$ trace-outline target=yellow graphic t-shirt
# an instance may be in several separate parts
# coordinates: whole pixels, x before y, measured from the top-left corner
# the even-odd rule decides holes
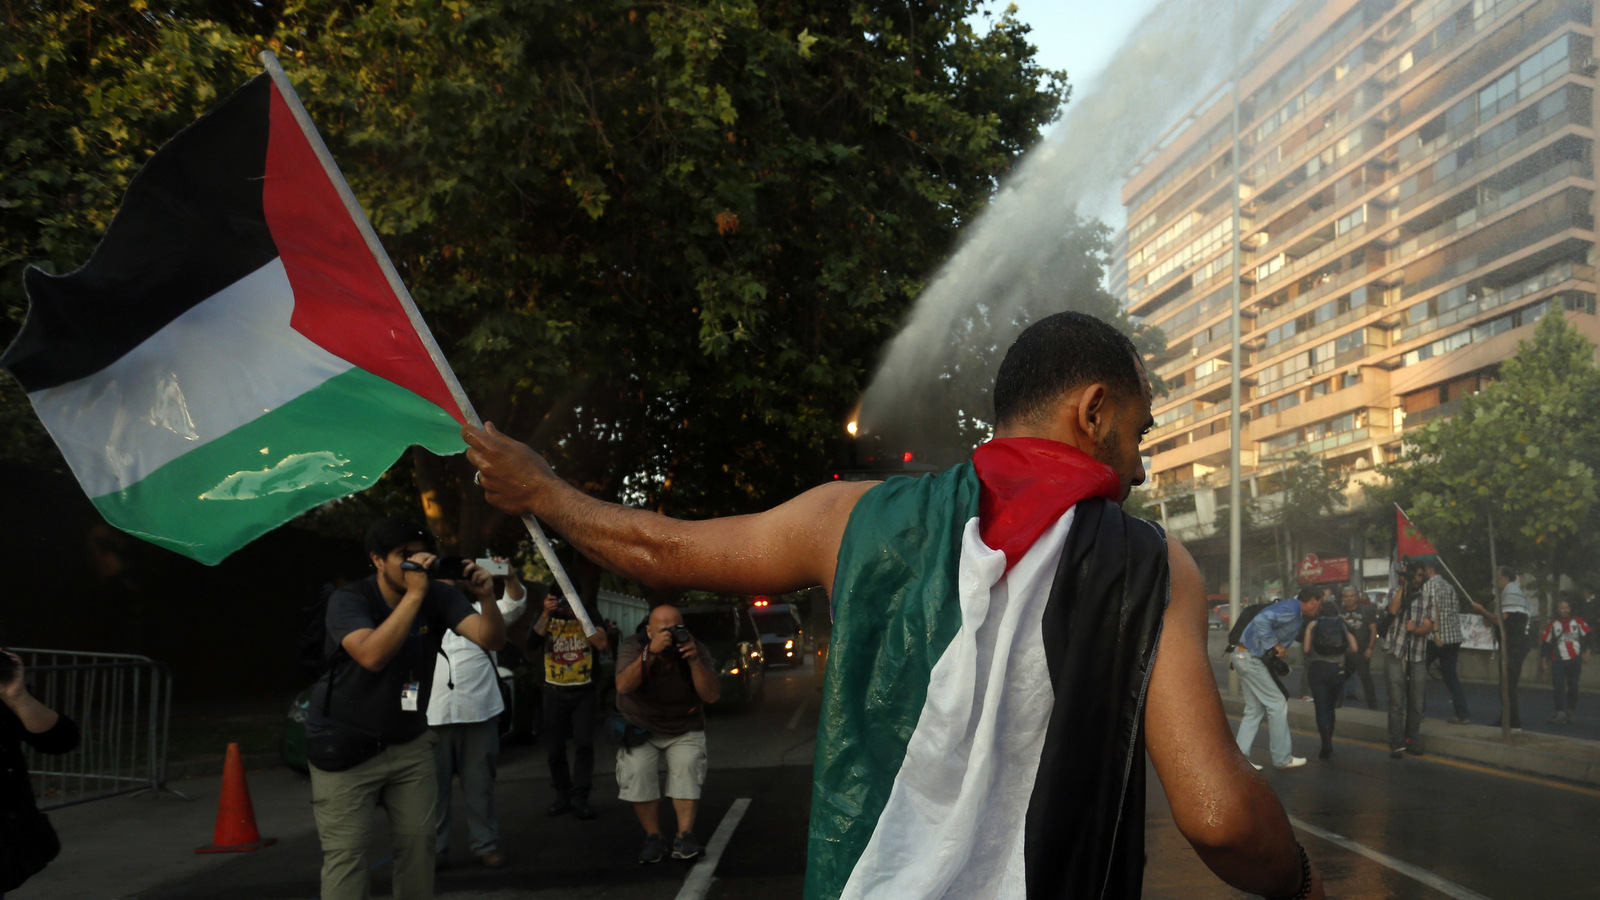
[[[575,619],[553,618],[549,621],[545,638],[545,679],[547,683],[565,686],[587,685],[592,681],[593,657],[581,623]]]

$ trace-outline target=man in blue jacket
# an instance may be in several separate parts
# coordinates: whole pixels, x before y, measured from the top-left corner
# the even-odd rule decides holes
[[[1309,587],[1301,590],[1296,598],[1282,600],[1262,610],[1245,628],[1233,659],[1233,668],[1238,673],[1245,698],[1245,709],[1236,739],[1240,751],[1248,756],[1263,718],[1267,719],[1271,759],[1277,769],[1295,768],[1306,764],[1305,758],[1293,756],[1287,714],[1287,701],[1276,685],[1268,668],[1268,656],[1282,659],[1297,639],[1303,619],[1317,616],[1321,605],[1320,589]]]

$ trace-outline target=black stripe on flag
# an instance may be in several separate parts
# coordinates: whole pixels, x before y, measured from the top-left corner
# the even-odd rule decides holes
[[[167,142],[135,175],[109,228],[87,263],[75,272],[57,276],[30,266],[23,280],[31,305],[20,334],[0,359],[30,393],[87,377],[116,361],[183,313],[279,256],[264,216],[262,198],[269,129],[270,78],[263,73]]]
[[[1145,792],[1143,702],[1167,601],[1169,574],[1165,538],[1155,525],[1127,515],[1109,500],[1094,498],[1078,502],[1042,622],[1042,632],[1055,698],[1025,824],[1025,877],[1027,899],[1137,897],[1143,881]]]

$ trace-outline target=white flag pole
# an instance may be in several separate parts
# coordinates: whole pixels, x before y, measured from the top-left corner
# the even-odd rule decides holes
[[[453,372],[366,216],[323,141],[277,59],[271,51],[262,51],[260,57],[265,68],[287,105],[361,234],[464,417],[475,427],[482,428],[482,421]],[[595,634],[596,629],[566,572],[559,562],[543,529],[532,515],[521,517],[524,525],[588,636]]]

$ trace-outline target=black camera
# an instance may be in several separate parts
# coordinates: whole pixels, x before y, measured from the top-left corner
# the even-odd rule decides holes
[[[444,556],[437,558],[429,573],[431,578],[444,580],[461,581],[467,580],[465,566],[468,560],[460,556]]]
[[[671,626],[667,629],[675,645],[683,645],[691,643],[693,639],[689,631],[684,625],[679,624]]]

